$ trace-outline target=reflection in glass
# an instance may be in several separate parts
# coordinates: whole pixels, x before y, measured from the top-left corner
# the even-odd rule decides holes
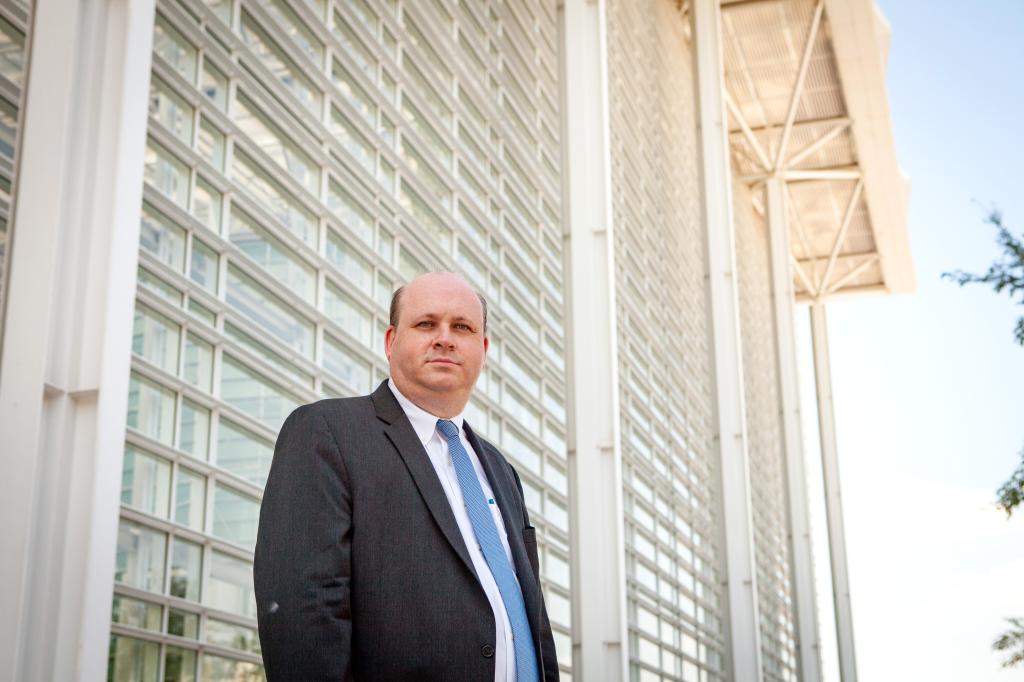
[[[199,459],[206,459],[208,454],[210,422],[210,411],[191,401],[185,400],[182,405],[181,416],[181,424],[179,442],[179,448]]]
[[[213,550],[211,554],[210,574],[204,602],[211,607],[245,617],[256,618],[256,607],[253,589],[252,563]]]
[[[121,494],[121,503],[125,505],[166,519],[169,511],[170,475],[170,463],[163,459],[140,451],[131,445],[126,445],[123,462]]]
[[[145,181],[182,208],[187,208],[189,192],[189,168],[162,146],[152,140],[148,140],[145,151],[144,164],[144,177]]]
[[[136,303],[134,318],[132,352],[172,375],[177,373],[180,331],[180,326],[165,316],[158,313],[140,303]]]
[[[175,490],[175,506],[174,521],[178,523],[198,531],[204,531],[204,515],[206,478],[184,467],[179,467],[177,475]]]
[[[196,665],[197,653],[193,650],[172,646],[166,648],[164,667],[164,682],[194,682],[196,678]]]
[[[255,629],[221,621],[209,617],[206,624],[206,641],[211,644],[240,650],[257,654],[261,653],[260,643]]]
[[[273,446],[242,428],[225,419],[221,419],[218,428],[217,465],[224,469],[261,487],[265,485],[273,455]]]
[[[164,566],[166,554],[166,534],[127,520],[121,519],[119,527],[116,558],[115,581],[128,586],[152,592],[163,592]]]
[[[162,608],[158,605],[121,595],[115,594],[112,603],[112,622],[115,623],[148,630],[157,631],[161,630]]]
[[[212,382],[213,348],[211,344],[190,333],[186,339],[183,378],[191,384],[207,392],[211,392]],[[190,301],[190,308],[195,302]]]
[[[262,666],[254,663],[234,660],[207,653],[203,655],[202,674],[204,680],[231,680],[231,682],[265,682],[266,678]]]
[[[174,538],[170,572],[170,582],[169,593],[173,596],[198,602],[200,595],[201,569],[202,563],[202,546],[179,538]]]
[[[214,489],[213,535],[251,550],[255,548],[257,528],[259,517],[259,502],[217,483]]]
[[[192,639],[198,639],[199,625],[199,618],[198,614],[174,609],[169,609],[168,616],[167,632],[169,634]]]
[[[303,355],[311,358],[313,354],[314,327],[312,323],[296,315],[293,306],[288,305],[256,281],[231,264],[228,269],[227,288],[227,302],[245,314],[266,331],[273,334]]]
[[[324,335],[323,363],[326,370],[343,381],[349,386],[362,392],[369,390],[370,379],[371,375],[369,365],[360,359],[342,343],[330,336]]]
[[[175,398],[173,392],[133,372],[130,379],[127,420],[127,425],[158,441],[171,445],[173,436],[175,412]]]
[[[184,271],[185,257],[185,230],[174,223],[168,218],[145,203],[143,203],[140,231],[140,246],[153,255],[160,261],[179,272]]]
[[[332,283],[328,282],[324,294],[324,311],[329,318],[347,332],[366,345],[371,344],[372,325],[370,313],[357,303],[354,299]]]
[[[145,641],[118,635],[112,635],[109,648],[107,682],[157,682],[158,674],[160,647],[158,643]]]
[[[280,427],[288,414],[298,406],[298,402],[225,354],[222,371],[221,396],[226,402],[262,422],[276,432]]]
[[[296,256],[292,250],[257,224],[243,212],[234,207],[231,212],[230,231],[230,240],[244,253],[272,276],[308,302],[315,303],[316,271],[304,261]]]

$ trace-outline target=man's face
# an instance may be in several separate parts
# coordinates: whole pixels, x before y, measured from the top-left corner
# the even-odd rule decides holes
[[[481,370],[489,341],[484,334],[482,305],[476,294],[463,280],[449,273],[431,273],[416,279],[403,290],[400,301],[397,325],[388,328],[385,338],[385,350],[390,363],[391,376],[401,392],[425,409],[439,401],[465,404]]]

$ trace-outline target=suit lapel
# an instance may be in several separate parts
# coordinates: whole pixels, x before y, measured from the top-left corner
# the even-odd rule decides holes
[[[414,429],[387,384],[386,379],[371,396],[378,418],[385,422],[384,433],[395,447],[405,464],[432,516],[446,538],[473,576],[478,578],[450,505],[435,471]]]

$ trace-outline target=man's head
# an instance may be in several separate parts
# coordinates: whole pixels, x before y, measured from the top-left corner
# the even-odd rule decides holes
[[[385,351],[390,363],[390,374],[398,389],[418,406],[439,417],[452,417],[463,410],[482,367],[488,344],[486,333],[486,302],[464,279],[448,271],[423,274],[396,291],[392,299],[390,324],[385,337]]]

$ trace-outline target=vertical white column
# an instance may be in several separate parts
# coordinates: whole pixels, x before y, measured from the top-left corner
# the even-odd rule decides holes
[[[12,245],[4,344],[0,361],[0,428],[5,445],[0,470],[5,492],[0,497],[0,572],[6,583],[0,594],[0,678],[15,680],[99,680],[105,677],[116,544],[119,489],[126,411],[154,12],[154,0],[98,0],[94,2],[36,1],[34,12],[17,197],[13,212],[16,236]]]
[[[812,550],[805,462],[804,458],[795,342],[793,277],[790,265],[789,214],[785,181],[777,176],[767,180],[766,189],[771,250],[772,276],[782,427],[787,484],[788,513],[791,559],[796,614],[797,646],[801,682],[821,682],[821,673],[819,631],[815,598]]]
[[[603,0],[565,0],[561,16],[563,92],[564,217],[566,248],[569,385],[569,444],[573,609],[573,677],[590,681],[617,682],[628,680],[628,643],[626,609],[624,537],[615,307],[614,248],[612,225],[605,4]]]
[[[832,575],[833,595],[841,682],[855,682],[857,678],[849,578],[847,566],[845,536],[840,485],[839,470],[825,307],[824,303],[817,303],[810,306],[810,311],[818,411],[820,443],[825,492],[826,516]]]
[[[750,479],[746,432],[742,356],[734,239],[731,174],[726,120],[720,34],[720,10],[718,0],[694,0],[693,15],[696,52],[704,198],[704,213],[707,243],[710,317],[714,360],[717,429],[721,466],[726,582],[730,647],[728,679],[756,682],[762,680],[761,645],[754,553]]]

